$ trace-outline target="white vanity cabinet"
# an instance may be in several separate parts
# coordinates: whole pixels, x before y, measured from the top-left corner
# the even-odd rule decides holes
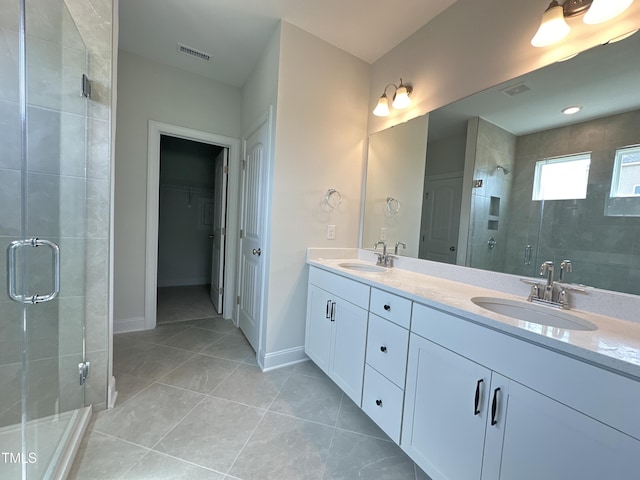
[[[370,287],[320,269],[310,267],[305,340],[305,352],[359,407],[361,404],[365,357],[367,322]]]
[[[553,480],[578,479],[585,480],[638,478],[640,470],[640,441],[549,397],[508,379],[502,378],[503,386],[497,397],[503,406],[495,425],[487,424],[484,462],[482,474],[482,479]]]
[[[582,377],[581,366],[596,370],[600,369],[531,345],[429,307],[414,305],[410,343],[401,447],[435,480],[478,479],[496,480],[633,478],[640,470],[640,441],[631,435],[636,433],[638,421],[634,421],[626,433],[604,423],[607,419],[614,423],[618,419],[608,411],[615,407],[631,411],[633,405],[620,397],[638,394],[638,383],[609,372],[591,372],[586,376],[594,382],[567,390],[563,385],[576,382],[572,375]],[[543,392],[525,386],[515,380],[528,381]],[[585,401],[580,397],[591,395],[592,399]],[[603,387],[611,388],[608,392],[599,391]]]

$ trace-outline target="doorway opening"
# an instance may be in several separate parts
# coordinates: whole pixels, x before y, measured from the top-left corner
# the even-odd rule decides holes
[[[229,172],[239,172],[239,162],[240,143],[238,139],[150,120],[148,143],[146,257],[144,329],[154,329],[157,323],[158,289],[171,284],[177,288],[204,285],[211,277],[208,303],[225,319],[231,319],[234,312],[236,266],[238,234],[238,175],[229,176]],[[187,160],[168,161],[163,168],[168,175],[169,180],[161,180],[161,143],[169,144],[174,150],[181,145],[189,145],[188,149],[208,151],[209,162],[213,163],[213,201],[211,201],[209,188],[197,180],[185,180],[190,169],[199,169],[201,177],[205,176],[202,169],[209,168],[201,162],[190,168]],[[161,189],[164,203],[173,203],[175,208],[182,208],[183,217],[191,219],[193,233],[186,234],[182,225],[172,225],[170,221],[162,235],[169,238],[169,243],[162,246],[162,254],[159,248],[161,242],[159,221]],[[175,253],[188,254],[191,247],[185,239],[188,235],[199,236],[200,241],[208,244],[211,249],[211,257],[201,261],[197,269],[188,270],[184,256],[176,262],[170,258]],[[194,302],[189,302],[188,294],[183,292],[177,297],[185,297],[187,306],[193,307]],[[200,273],[208,271],[219,272],[205,277]],[[169,260],[164,258],[164,253],[169,253]],[[165,262],[160,268],[159,261]]]
[[[211,317],[222,314],[224,288],[226,208],[228,147],[162,134],[160,138],[160,163],[159,186],[157,295],[157,324]]]

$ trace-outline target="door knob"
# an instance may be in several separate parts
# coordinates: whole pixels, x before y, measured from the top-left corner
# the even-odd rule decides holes
[[[252,254],[255,255],[260,256],[261,254],[261,250],[259,247],[258,249],[254,249],[252,250]]]
[[[215,238],[214,235],[215,234],[209,234],[208,237],[208,239],[213,239]]]
[[[453,252],[456,251],[456,247],[454,246],[452,246],[448,249]]]

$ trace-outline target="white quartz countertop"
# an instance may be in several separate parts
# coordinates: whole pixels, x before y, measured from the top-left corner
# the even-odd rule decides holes
[[[525,298],[511,294],[393,267],[382,273],[357,271],[341,267],[339,263],[372,263],[351,259],[326,259],[318,258],[307,260],[309,264],[369,285],[373,287],[381,288],[417,302],[464,318],[470,321],[580,359],[609,370],[640,380],[640,323],[608,317],[603,315],[572,309],[565,312],[595,324],[598,328],[593,331],[579,331],[546,326],[519,320],[484,309],[471,301],[471,297],[493,297],[526,302]]]

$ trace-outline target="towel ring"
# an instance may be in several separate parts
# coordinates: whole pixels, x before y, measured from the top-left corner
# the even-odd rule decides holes
[[[400,202],[396,199],[390,196],[386,198],[386,203],[385,208],[388,213],[394,215],[398,213],[400,209]]]
[[[330,207],[334,209],[340,205],[342,201],[342,195],[336,189],[330,188],[327,192],[324,199],[326,204]]]

